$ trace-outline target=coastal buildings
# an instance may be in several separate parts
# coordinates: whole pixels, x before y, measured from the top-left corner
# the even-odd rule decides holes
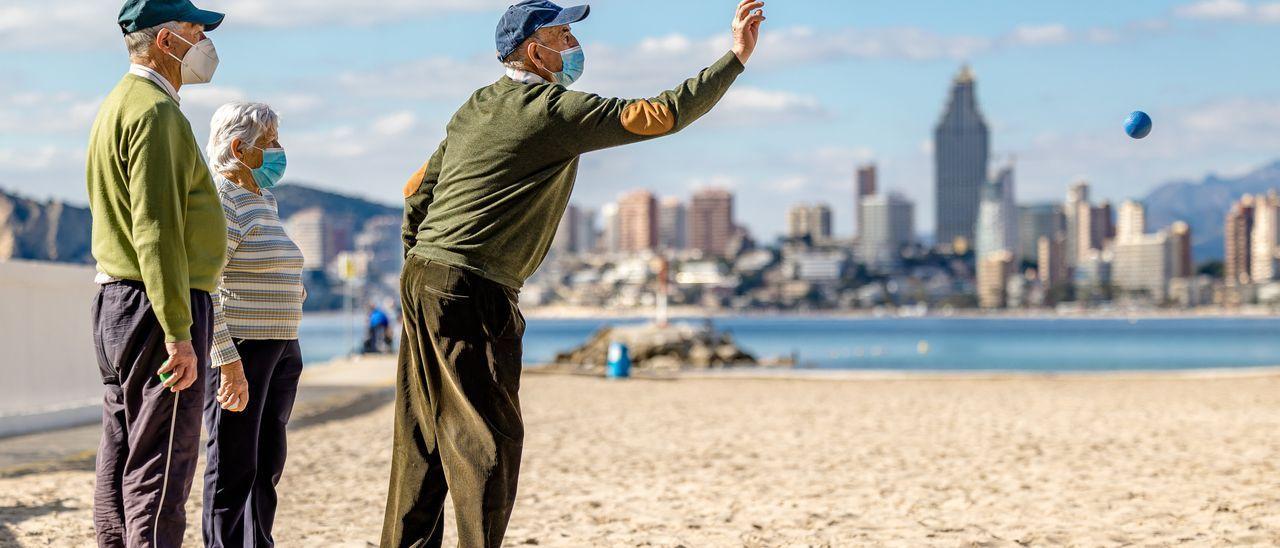
[[[1254,216],[1254,198],[1250,195],[1245,195],[1232,205],[1226,216],[1224,231],[1224,278],[1227,286],[1247,285],[1250,281],[1252,245],[1251,240]]]
[[[716,188],[704,189],[694,193],[690,201],[688,216],[689,228],[688,232],[689,248],[710,256],[726,256],[736,232],[733,215],[733,195],[728,190]]]
[[[1038,241],[1037,275],[1045,294],[1045,301],[1050,304],[1060,301],[1066,296],[1069,282],[1069,267],[1066,260],[1065,245],[1065,237],[1061,232],[1053,236],[1041,236]]]
[[[1162,303],[1167,299],[1172,270],[1172,264],[1168,233],[1163,231],[1153,234],[1134,234],[1116,241],[1111,276],[1112,282],[1117,289],[1126,294],[1146,297],[1157,303]]]
[[[832,211],[829,205],[823,204],[797,204],[788,210],[788,236],[793,239],[808,238],[810,242],[819,243],[830,241],[833,237]]]
[[[1069,266],[1073,267],[1078,263],[1082,253],[1080,242],[1080,221],[1082,211],[1089,212],[1089,184],[1084,181],[1079,181],[1070,185],[1063,207],[1066,227],[1065,244],[1066,259]]]
[[[569,204],[560,220],[555,237],[552,244],[552,252],[560,254],[578,254],[582,249],[579,238],[583,235],[579,225],[581,221],[578,207],[573,204]]]
[[[1127,200],[1121,204],[1118,215],[1116,239],[1121,243],[1135,239],[1146,233],[1146,210],[1142,204],[1131,200]]]
[[[867,197],[878,194],[878,177],[877,166],[874,164],[866,164],[856,168],[854,212],[856,217],[855,232],[855,237],[860,237],[864,234],[863,223],[861,215],[863,200]]]
[[[1280,244],[1280,197],[1273,191],[1265,195],[1256,197],[1254,205],[1253,225],[1251,235],[1250,278],[1253,283],[1263,283],[1278,279],[1277,248]]]
[[[980,261],[988,255],[1000,251],[1007,251],[1013,253],[1018,250],[1017,208],[1014,196],[1014,181],[1012,167],[1006,167],[993,179],[983,185],[975,236],[975,257]]]
[[[987,177],[989,148],[989,129],[977,104],[975,79],[972,70],[966,64],[954,79],[947,105],[934,133],[936,243],[941,246],[952,246],[959,242],[972,246],[980,199],[980,189]]]
[[[606,254],[617,254],[621,249],[621,231],[619,211],[619,207],[617,203],[609,203],[602,206],[600,215],[601,219],[601,235],[596,247],[597,250]]]
[[[1169,226],[1169,241],[1171,257],[1171,277],[1175,279],[1189,278],[1195,275],[1195,263],[1192,246],[1192,233],[1191,228],[1186,222],[1178,221]]]
[[[863,220],[864,234],[859,239],[858,258],[874,270],[890,269],[900,261],[902,249],[914,243],[914,204],[899,194],[889,193],[864,198],[860,215]]]
[[[998,309],[1007,307],[1007,289],[1009,285],[1011,275],[1013,255],[1010,251],[1001,249],[987,254],[977,261],[977,286],[979,306],[986,309]]]
[[[1061,204],[1050,203],[1021,206],[1018,209],[1018,234],[1019,250],[1015,261],[1019,263],[1028,262],[1037,262],[1039,255],[1039,245],[1042,238],[1056,239],[1065,235],[1066,231],[1066,221]]]
[[[667,197],[660,200],[658,216],[658,244],[661,249],[669,251],[678,251],[687,248],[688,232],[687,207],[677,197]]]
[[[618,202],[619,251],[631,253],[656,250],[658,243],[658,208],[656,196],[648,190],[637,190],[625,194]]]
[[[323,270],[342,252],[354,249],[353,219],[349,215],[327,212],[319,208],[309,208],[294,214],[284,221],[286,231],[298,246],[304,257],[304,270]]]

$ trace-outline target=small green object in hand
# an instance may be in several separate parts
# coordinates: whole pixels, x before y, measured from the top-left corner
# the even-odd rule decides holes
[[[168,373],[160,373],[158,376],[162,383],[162,384],[166,384],[173,376],[172,372]],[[162,368],[168,365],[169,361],[168,359],[162,364]]]

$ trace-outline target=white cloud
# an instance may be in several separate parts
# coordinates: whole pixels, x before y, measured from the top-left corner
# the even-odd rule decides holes
[[[816,97],[788,92],[748,87],[731,88],[707,118],[708,123],[720,126],[747,126],[774,125],[814,120],[828,116],[828,112]]]
[[[202,8],[227,13],[229,17],[233,16],[238,24],[272,27],[297,27],[317,24],[356,25],[368,25],[417,17],[430,17],[452,12],[501,11],[513,2],[506,0],[378,0],[375,6],[356,6],[349,0],[205,0],[199,4]]]
[[[375,121],[372,127],[373,131],[379,135],[390,137],[400,136],[406,134],[416,125],[417,119],[416,115],[412,112],[408,111],[401,111],[380,118]]]
[[[1009,40],[1012,44],[1032,46],[1059,44],[1064,43],[1072,39],[1072,35],[1065,25],[1059,24],[1049,24],[1047,25],[1025,25],[1016,27],[1009,35]]]
[[[195,107],[200,109],[215,110],[226,103],[247,100],[247,94],[239,88],[229,87],[210,84],[211,85],[188,86],[183,88],[181,92],[182,107]]]
[[[1247,3],[1242,0],[1203,0],[1182,6],[1175,9],[1175,14],[1185,19],[1275,23],[1280,23],[1280,2]]]
[[[491,55],[462,60],[446,57],[432,57],[361,71],[348,71],[339,75],[339,84],[352,94],[375,97],[390,97],[404,99],[445,99],[455,101],[468,95],[476,89],[497,80],[503,71],[502,66]]]

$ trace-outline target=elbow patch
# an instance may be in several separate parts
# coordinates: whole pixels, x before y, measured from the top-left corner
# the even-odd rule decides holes
[[[675,127],[675,118],[668,107],[663,104],[656,104],[646,100],[640,100],[629,105],[622,111],[621,120],[622,127],[631,133],[642,136],[656,136],[668,133]]]
[[[417,193],[422,183],[429,165],[429,161],[423,164],[421,168],[410,177],[403,189],[403,194],[406,199]]]

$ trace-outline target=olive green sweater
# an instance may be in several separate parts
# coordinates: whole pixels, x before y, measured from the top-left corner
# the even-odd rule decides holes
[[[156,84],[143,77],[128,74],[105,99],[92,128],[87,153],[87,182],[92,218],[92,251],[100,271],[114,278],[141,281],[169,343],[191,340],[190,290],[214,291],[225,261],[226,227],[222,205],[189,123],[174,100]]]
[[[646,140],[680,131],[708,112],[718,102],[744,68],[735,54],[731,53],[677,87],[648,100],[611,99],[571,90],[556,84],[523,84],[506,77],[474,93],[449,122],[444,142],[405,187],[406,211],[403,234],[407,253],[471,271],[498,283],[517,289],[541,266],[571,195],[582,153]]]

